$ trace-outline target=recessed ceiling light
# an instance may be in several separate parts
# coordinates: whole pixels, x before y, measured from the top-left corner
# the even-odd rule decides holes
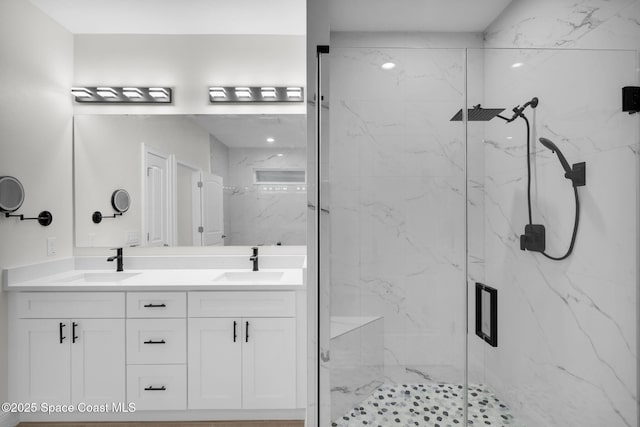
[[[511,65],[512,68],[518,68],[523,66],[524,64],[522,62],[518,62]]]
[[[269,143],[271,143],[275,142],[275,139],[271,137],[269,137],[265,140]]]
[[[396,67],[396,64],[391,62],[387,62],[387,63],[382,64],[381,68],[385,70],[390,70]]]

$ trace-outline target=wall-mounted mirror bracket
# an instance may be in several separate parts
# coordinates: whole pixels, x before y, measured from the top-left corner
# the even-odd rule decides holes
[[[22,214],[15,214],[5,213],[5,217],[16,217],[20,219],[20,221],[29,220],[37,220],[40,225],[44,226],[48,226],[52,223],[53,219],[52,214],[48,211],[43,211],[39,213],[38,217],[26,217]]]
[[[130,205],[130,198],[129,194],[126,190],[122,189],[116,189],[112,194],[111,200],[111,204],[116,213],[110,216],[103,216],[100,211],[95,211],[92,215],[92,221],[98,225],[103,219],[112,219],[122,215],[129,209]]]
[[[123,215],[123,213],[114,213],[113,215],[109,216],[103,216],[101,212],[99,211],[95,211],[92,215],[92,221],[97,224],[98,224],[104,219],[112,219]]]

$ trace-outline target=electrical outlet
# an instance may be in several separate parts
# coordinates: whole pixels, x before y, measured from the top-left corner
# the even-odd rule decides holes
[[[56,238],[54,237],[50,237],[48,238],[47,239],[47,256],[52,256],[56,255]]]

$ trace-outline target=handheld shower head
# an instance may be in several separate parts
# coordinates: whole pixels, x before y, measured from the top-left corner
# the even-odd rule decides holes
[[[542,137],[538,139],[544,146],[553,152],[556,153],[562,166],[564,169],[566,174],[571,174],[572,170],[563,154],[553,142],[546,138]]]

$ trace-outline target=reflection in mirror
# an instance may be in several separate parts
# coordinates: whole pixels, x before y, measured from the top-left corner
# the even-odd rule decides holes
[[[272,245],[306,245],[306,127],[304,115],[77,115],[74,119],[75,229],[77,247],[151,246]],[[113,188],[126,188],[130,196],[130,205],[126,215],[117,220],[94,224],[90,214],[96,210],[108,211],[114,208],[109,205]],[[262,176],[274,177],[266,182]]]

